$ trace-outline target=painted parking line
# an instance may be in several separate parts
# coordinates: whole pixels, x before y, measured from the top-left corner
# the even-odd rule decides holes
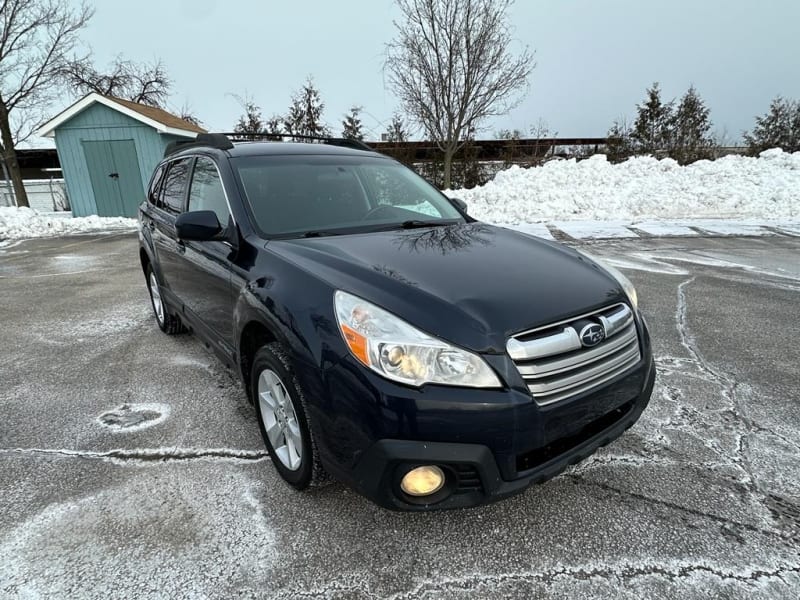
[[[542,223],[526,223],[524,224],[504,226],[510,229],[518,231],[545,239],[550,240],[554,240],[554,238],[546,224]]]
[[[635,238],[639,237],[636,233],[628,228],[631,224],[627,221],[556,221],[551,224],[559,230],[576,239],[603,238]]]

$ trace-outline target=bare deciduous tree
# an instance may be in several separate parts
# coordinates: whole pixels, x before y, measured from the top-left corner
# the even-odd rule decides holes
[[[96,92],[103,95],[116,97],[151,106],[163,108],[169,96],[172,83],[161,60],[151,63],[137,63],[118,56],[113,62],[107,72],[98,71],[90,62],[84,59],[71,61],[63,71],[68,82],[81,94]]]
[[[17,205],[29,206],[16,155],[16,145],[28,136],[43,119],[42,111],[52,99],[55,87],[78,42],[77,32],[82,30],[94,12],[83,3],[75,9],[65,0],[4,0],[0,5],[0,150],[12,181]]]
[[[503,115],[518,104],[534,64],[532,55],[526,46],[516,57],[509,50],[513,40],[505,14],[513,0],[396,0],[404,19],[395,22],[397,36],[387,47],[386,67],[391,86],[400,99],[406,113],[422,126],[444,155],[444,188],[450,186],[453,157],[464,144],[467,132],[477,130],[487,117]]]
[[[187,100],[180,108],[178,112],[178,116],[182,119],[196,126],[201,127],[203,126],[203,122],[197,117],[193,109]]]

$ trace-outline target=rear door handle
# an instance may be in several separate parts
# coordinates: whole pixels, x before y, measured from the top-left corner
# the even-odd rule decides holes
[[[176,243],[177,251],[182,254],[184,254],[186,249],[186,247],[183,241],[179,240]]]

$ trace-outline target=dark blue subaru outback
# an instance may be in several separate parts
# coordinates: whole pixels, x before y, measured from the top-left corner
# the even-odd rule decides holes
[[[355,142],[323,138],[309,143],[255,142],[234,144],[222,134],[203,134],[194,142],[171,148],[156,169],[140,212],[140,257],[159,327],[170,335],[188,329],[212,346],[224,362],[238,371],[256,411],[266,447],[280,476],[296,489],[305,489],[331,476],[385,507],[406,510],[466,507],[502,498],[555,475],[619,436],[639,418],[651,395],[655,373],[647,327],[637,308],[636,292],[624,276],[565,246],[473,220],[459,201],[450,200],[406,167]]]

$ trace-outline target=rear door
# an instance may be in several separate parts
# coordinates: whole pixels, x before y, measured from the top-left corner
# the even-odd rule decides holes
[[[172,161],[168,164],[155,208],[152,212],[152,221],[151,232],[162,282],[162,291],[166,290],[168,299],[175,309],[182,309],[183,300],[179,294],[180,285],[179,281],[185,247],[177,238],[175,223],[177,216],[184,211],[187,186],[193,158],[188,157]]]

